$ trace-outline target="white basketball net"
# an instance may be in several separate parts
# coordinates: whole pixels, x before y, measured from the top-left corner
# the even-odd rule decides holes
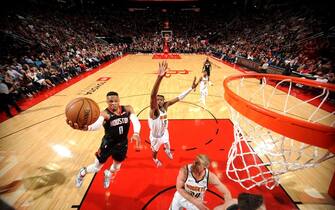
[[[326,150],[291,139],[261,126],[245,117],[228,105],[230,111],[231,117],[234,127],[234,141],[229,152],[226,173],[230,179],[237,182],[247,190],[256,186],[264,185],[269,189],[273,189],[279,182],[280,175],[292,171],[316,166],[323,161],[335,156]],[[231,89],[243,98],[252,103],[256,103],[261,106],[272,111],[295,118],[300,118],[294,115],[294,111],[306,106],[314,107],[314,111],[309,112],[309,118],[304,120],[311,122],[325,124],[334,127],[335,123],[334,112],[330,113],[326,112],[320,108],[329,96],[329,92],[326,88],[317,96],[306,101],[302,101],[292,96],[292,86],[294,85],[291,80],[285,80],[281,81],[274,86],[267,85],[264,77],[263,84],[259,85],[259,80],[253,79],[244,79],[233,81],[229,83]],[[320,99],[320,104],[316,107],[307,103],[315,99]],[[288,91],[286,93],[278,89],[285,82],[288,86]],[[256,92],[250,93],[250,86],[259,87]],[[281,97],[280,101],[277,97]],[[273,98],[276,94],[276,99]]]

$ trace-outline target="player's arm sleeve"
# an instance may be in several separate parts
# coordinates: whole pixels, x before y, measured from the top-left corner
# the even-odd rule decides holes
[[[131,113],[129,117],[133,125],[133,130],[134,134],[138,134],[139,135],[141,127],[141,125],[138,119],[138,117],[137,117],[133,108],[131,105],[127,105],[126,108],[127,112]]]
[[[96,122],[95,122],[92,124],[88,126],[88,131],[95,131],[99,129],[100,129],[100,128],[103,124],[105,118],[103,117],[105,116],[100,115]]]
[[[133,130],[134,134],[138,134],[140,133],[141,125],[139,121],[137,116],[133,113],[130,114],[130,119],[133,125]]]
[[[188,89],[183,92],[177,97],[179,100],[180,101],[186,97],[192,90],[192,88],[190,88]]]
[[[192,90],[192,88],[190,88],[188,89],[183,92],[178,96],[177,97],[172,99],[168,101],[167,100],[167,104],[166,102],[167,106],[170,106],[174,104],[179,101],[180,101],[186,97]]]

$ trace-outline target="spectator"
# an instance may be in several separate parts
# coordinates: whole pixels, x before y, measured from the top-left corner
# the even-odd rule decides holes
[[[10,111],[9,105],[14,106],[14,108],[18,111],[16,112],[20,112],[22,111],[20,107],[17,104],[11,93],[15,88],[14,86],[10,88],[8,86],[4,81],[4,79],[1,75],[0,80],[0,98],[1,104],[0,102],[1,107],[0,107],[3,112],[4,110],[7,116],[8,117],[12,117],[12,115]]]

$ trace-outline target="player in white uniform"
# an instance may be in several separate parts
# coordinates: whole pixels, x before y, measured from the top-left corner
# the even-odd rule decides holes
[[[188,210],[208,210],[208,208],[205,204],[204,200],[204,196],[208,186],[208,184],[213,184],[224,196],[224,200],[232,200],[231,194],[227,187],[222,183],[216,175],[208,170],[210,162],[207,156],[202,154],[196,156],[194,163],[182,167],[179,172],[176,185],[177,190],[174,195],[172,202],[169,209],[172,210],[180,210],[184,208]]]
[[[172,105],[186,97],[190,93],[192,89],[195,89],[197,85],[196,83],[196,79],[195,77],[191,87],[182,93],[177,97],[173,99],[166,101],[163,95],[157,95],[161,81],[167,72],[168,65],[166,61],[161,62],[163,63],[159,63],[158,75],[152,90],[151,94],[149,120],[148,120],[150,131],[150,139],[151,147],[153,154],[153,159],[157,167],[162,165],[161,161],[157,159],[157,155],[160,147],[163,144],[165,148],[165,152],[170,159],[173,159],[170,149],[167,113],[168,107]]]
[[[209,76],[207,75],[207,71],[203,71],[202,73],[204,74],[199,78],[197,85],[198,84],[200,83],[199,87],[200,91],[200,102],[204,107],[206,104],[206,98],[208,94]]]

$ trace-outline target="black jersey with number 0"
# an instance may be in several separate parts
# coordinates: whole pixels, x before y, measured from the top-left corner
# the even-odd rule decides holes
[[[129,120],[130,113],[127,112],[124,106],[121,106],[121,111],[119,115],[113,113],[106,108],[105,111],[109,114],[110,118],[110,119],[106,121],[104,125],[103,124],[105,131],[105,138],[111,139],[111,141],[116,142],[120,142],[128,139],[127,138],[127,137],[130,125],[130,118]]]
[[[211,65],[209,62],[206,62],[204,65],[204,70],[206,71],[210,71]]]

